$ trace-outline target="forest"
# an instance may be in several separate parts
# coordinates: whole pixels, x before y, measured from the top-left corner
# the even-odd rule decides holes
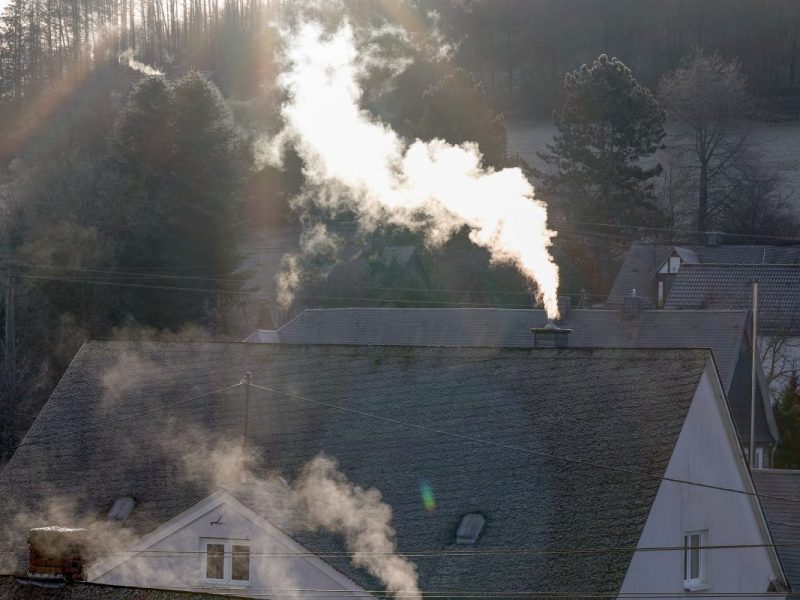
[[[2,335],[5,358],[0,386],[0,465],[10,454],[86,338],[240,339],[261,324],[242,249],[264,231],[298,230],[304,249],[321,221],[331,230],[348,231],[353,215],[319,216],[299,202],[309,194],[302,158],[289,148],[280,167],[266,159],[264,142],[281,131],[281,32],[311,14],[332,29],[346,20],[375,59],[363,77],[363,107],[406,140],[440,138],[452,144],[477,143],[484,168],[520,167],[548,206],[550,226],[559,232],[552,252],[561,269],[563,291],[584,307],[604,299],[625,248],[633,240],[704,240],[707,231],[723,232],[723,243],[789,243],[798,239],[798,202],[761,148],[751,143],[748,124],[800,119],[800,3],[790,0],[664,0],[655,3],[632,0],[344,0],[327,3],[280,0],[7,0],[0,14],[0,268],[4,283]],[[533,306],[537,293],[513,268],[493,265],[487,252],[471,243],[466,228],[438,249],[426,246],[418,235],[390,226],[352,241],[367,258],[367,284],[356,288],[319,279],[341,259],[324,243],[297,255],[305,275],[295,282],[304,306]],[[559,133],[532,165],[510,150],[507,131],[515,119],[551,119]],[[408,279],[383,257],[406,245],[416,249],[427,276]],[[680,144],[668,128],[681,129]]]

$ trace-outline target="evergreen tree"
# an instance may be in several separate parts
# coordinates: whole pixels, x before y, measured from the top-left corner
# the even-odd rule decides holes
[[[460,144],[466,142],[476,142],[482,152],[484,165],[499,167],[506,162],[507,142],[505,125],[502,115],[495,113],[489,105],[481,84],[467,71],[458,68],[423,93],[424,112],[419,122],[417,135],[423,139],[439,138],[453,144]]]
[[[648,223],[657,213],[653,199],[653,178],[661,172],[660,164],[644,165],[663,142],[665,113],[651,93],[637,82],[630,70],[618,59],[600,55],[591,66],[583,65],[579,70],[567,74],[565,80],[565,99],[562,107],[553,114],[558,133],[546,153],[539,155],[553,170],[537,173],[547,194],[558,201],[564,215],[573,220],[631,225]]]
[[[774,414],[780,437],[780,441],[777,446],[774,457],[774,467],[779,468],[796,469],[800,468],[800,379],[796,371],[789,379],[774,406]]]
[[[111,212],[112,231],[126,229],[126,235],[121,237],[116,259],[118,264],[159,272],[184,274],[188,268],[208,279],[201,286],[210,289],[209,295],[161,290],[132,290],[125,295],[127,301],[122,311],[135,321],[160,328],[175,328],[186,322],[206,324],[212,323],[216,289],[231,289],[231,285],[207,283],[213,280],[230,280],[238,264],[235,227],[239,214],[238,193],[243,171],[249,164],[237,141],[232,117],[215,86],[196,73],[191,73],[171,86],[160,77],[145,78],[133,90],[114,128],[113,142],[119,164],[119,188],[126,199],[124,209],[118,206]]]

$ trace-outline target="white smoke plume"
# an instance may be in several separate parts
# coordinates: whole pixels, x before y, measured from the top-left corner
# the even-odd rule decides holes
[[[152,76],[162,76],[164,73],[157,69],[139,61],[134,58],[134,50],[130,48],[120,53],[117,60],[122,64],[126,64],[131,68],[145,75]]]
[[[354,564],[365,567],[369,572],[381,580],[390,594],[413,600],[421,599],[415,566],[402,557],[397,555],[394,541],[395,533],[391,525],[392,509],[382,499],[380,492],[373,488],[366,490],[351,483],[338,468],[336,462],[326,456],[319,456],[306,464],[294,488],[300,499],[310,525],[343,535]]]
[[[424,232],[427,243],[435,247],[444,243],[465,224],[471,228],[470,240],[490,251],[493,262],[514,264],[536,287],[536,292],[551,318],[557,316],[558,269],[548,251],[556,232],[548,230],[546,206],[534,198],[534,190],[519,168],[496,171],[482,167],[478,146],[470,143],[454,146],[441,140],[405,142],[395,132],[359,107],[363,92],[359,83],[367,68],[356,46],[353,30],[347,23],[329,35],[316,23],[306,23],[285,34],[287,68],[278,80],[289,99],[280,110],[286,126],[274,140],[275,155],[290,142],[304,161],[306,181],[313,189],[307,200],[334,213],[346,208],[358,214],[360,225],[368,230],[389,223]]]

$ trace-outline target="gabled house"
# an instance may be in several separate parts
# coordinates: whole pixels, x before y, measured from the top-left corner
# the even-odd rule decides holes
[[[700,265],[785,265],[800,265],[800,245],[792,246],[694,244],[679,245],[642,242],[634,242],[630,246],[605,302],[607,308],[621,308],[625,298],[635,294],[646,308],[661,308],[668,304],[674,283],[683,279],[683,267],[690,264],[694,268]],[[735,302],[728,301],[723,297],[716,298],[713,303],[703,306],[680,306],[680,308],[698,308],[719,309],[726,308],[745,309],[751,307],[750,299],[737,296]],[[752,279],[752,273],[745,273],[743,283],[748,285]]]
[[[341,477],[368,492],[365,496],[382,507],[376,512],[363,507],[348,514],[347,527],[356,531],[375,518],[389,519],[383,535],[396,541],[396,560],[410,560],[421,591],[454,595],[516,593],[590,595],[682,594],[702,590],[712,594],[754,593],[786,589],[786,581],[745,462],[713,355],[702,349],[483,348],[106,341],[85,343],[0,478],[0,555],[5,573],[26,571],[26,539],[30,528],[56,524],[85,526],[101,549],[90,553],[89,582],[233,593],[249,597],[279,596],[348,598],[383,594],[392,573],[366,568],[364,558],[391,553],[392,544],[350,560],[354,545],[305,518],[286,494],[320,454],[337,459]],[[322,511],[339,506],[342,498],[329,487],[312,497]],[[242,445],[259,455],[245,469],[225,451]]]
[[[258,330],[245,341],[257,343],[391,345],[463,347],[534,347],[537,341],[530,329],[545,327],[548,316],[541,310],[451,308],[343,308],[339,309],[307,309],[277,330]],[[597,348],[616,347],[639,348],[712,348],[729,405],[745,451],[749,451],[751,380],[750,323],[747,311],[694,311],[640,310],[640,303],[634,303],[632,311],[570,309],[564,305],[561,325],[573,330],[567,341],[570,346]],[[763,371],[756,365],[756,465],[763,468],[771,465],[771,452],[779,438]]]
[[[775,394],[786,375],[800,367],[800,246],[779,246],[695,245],[679,246],[639,242],[631,245],[605,304],[612,308],[621,308],[627,297],[636,296],[645,307],[675,310],[741,310],[752,309],[752,281],[759,281],[758,335],[764,370],[768,375]]]

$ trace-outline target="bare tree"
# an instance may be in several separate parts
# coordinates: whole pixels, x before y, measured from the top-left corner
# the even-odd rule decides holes
[[[670,118],[688,127],[692,140],[693,165],[697,172],[697,188],[698,200],[696,225],[698,231],[706,231],[710,225],[718,194],[716,189],[727,169],[747,145],[748,129],[743,122],[751,104],[746,79],[737,60],[726,60],[717,54],[706,54],[701,50],[696,50],[684,60],[679,68],[664,76],[659,87],[659,94]]]
[[[753,148],[746,148],[731,160],[730,166],[723,174],[720,189],[724,191],[717,203],[718,213],[715,218],[721,229],[727,232],[743,234],[753,244],[753,236],[764,236],[764,242],[776,237],[792,237],[798,233],[798,220],[790,200],[789,194],[784,188],[779,172],[774,167],[767,164],[761,154]]]

